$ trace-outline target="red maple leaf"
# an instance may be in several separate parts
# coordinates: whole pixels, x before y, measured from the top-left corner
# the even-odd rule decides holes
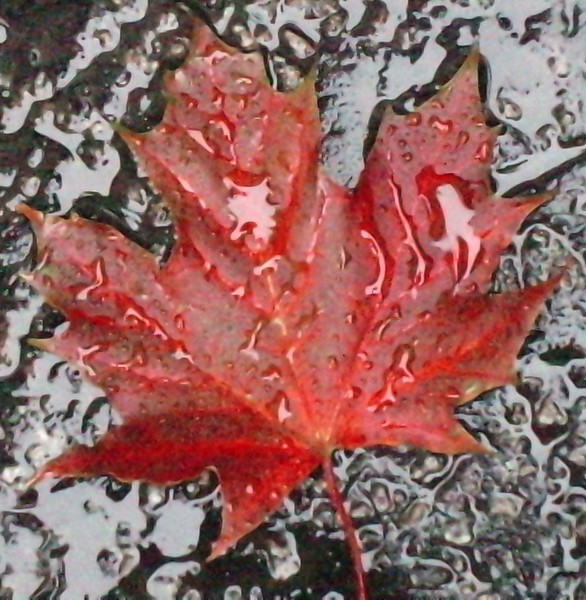
[[[455,453],[482,450],[454,417],[453,409],[489,389],[515,382],[514,358],[555,280],[517,292],[488,295],[492,272],[523,218],[547,197],[504,199],[491,194],[489,174],[495,131],[485,127],[477,80],[477,56],[471,55],[455,77],[435,97],[405,117],[386,112],[357,188],[352,192],[331,181],[319,163],[320,127],[312,78],[290,95],[274,91],[266,80],[260,56],[239,53],[218,42],[208,30],[198,26],[191,54],[182,68],[167,77],[168,106],[163,122],[148,135],[121,133],[173,212],[178,240],[166,265],[110,227],[73,216],[67,221],[21,207],[35,228],[41,261],[30,279],[48,302],[67,315],[68,328],[41,346],[81,366],[87,377],[102,388],[124,420],[93,447],[77,446],[47,464],[38,476],[112,475],[124,481],[140,480],[168,484],[194,479],[206,467],[218,471],[224,502],[222,531],[212,556],[222,554],[281,505],[284,498],[320,464],[349,540],[358,580],[357,598],[367,597],[358,544],[333,476],[331,454],[337,448],[408,444],[436,452]]]

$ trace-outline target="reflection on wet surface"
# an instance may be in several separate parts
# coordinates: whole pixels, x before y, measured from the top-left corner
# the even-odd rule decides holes
[[[470,431],[496,453],[452,458],[411,451],[339,453],[338,468],[365,549],[364,559],[375,598],[410,589],[413,598],[586,598],[586,437],[585,214],[586,167],[566,165],[585,151],[586,117],[583,49],[586,35],[586,3],[496,0],[407,2],[339,0],[221,3],[209,1],[203,9],[227,40],[244,48],[261,47],[269,52],[269,71],[282,88],[294,88],[319,54],[325,162],[340,182],[355,182],[361,168],[363,144],[373,110],[379,101],[389,99],[397,113],[448,79],[475,41],[486,61],[488,108],[507,127],[499,139],[494,175],[500,192],[520,186],[560,186],[558,196],[532,216],[503,259],[494,287],[500,291],[543,280],[554,268],[565,267],[568,275],[519,356],[520,386],[510,386],[458,411]],[[351,598],[346,551],[320,480],[310,481],[287,501],[282,511],[223,560],[207,567],[203,562],[218,531],[219,502],[213,477],[167,490],[137,484],[126,486],[103,478],[90,482],[44,482],[34,492],[24,487],[36,468],[73,441],[91,444],[119,419],[109,408],[98,389],[82,381],[73,367],[20,343],[22,338],[49,336],[61,322],[15,274],[32,269],[33,238],[23,219],[11,210],[22,201],[48,212],[66,213],[70,208],[112,224],[162,258],[168,255],[173,237],[166,209],[115,136],[109,122],[121,119],[131,129],[146,130],[161,117],[160,71],[180,64],[189,34],[189,20],[182,10],[162,0],[79,3],[64,23],[62,15],[42,13],[20,0],[6,0],[0,9],[0,371],[0,595],[17,598],[99,597],[214,598],[308,597]],[[461,219],[436,242],[455,245],[464,237],[470,245],[453,267],[465,273],[475,252],[467,233],[466,206],[462,204]],[[439,204],[458,203],[457,191],[446,185],[436,191]],[[313,569],[326,555],[332,571],[328,582]],[[94,283],[79,293],[91,294],[101,275],[97,262]],[[408,354],[396,356],[408,377]]]

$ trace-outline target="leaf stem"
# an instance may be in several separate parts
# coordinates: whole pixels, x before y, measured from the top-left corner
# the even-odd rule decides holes
[[[343,496],[339,490],[333,468],[332,457],[330,453],[322,462],[327,489],[329,493],[331,501],[343,530],[350,553],[353,565],[353,569],[356,585],[356,600],[368,600],[368,595],[364,571],[362,565],[362,551],[349,513],[346,508]]]

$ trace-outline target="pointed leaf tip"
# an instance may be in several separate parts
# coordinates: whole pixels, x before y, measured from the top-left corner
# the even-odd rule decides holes
[[[437,92],[435,96],[426,101],[423,105],[439,100],[446,100],[453,94],[470,94],[474,99],[474,104],[482,105],[479,86],[479,67],[482,56],[477,45],[474,45],[467,57],[451,79],[446,82]]]
[[[519,196],[512,199],[518,202],[527,207],[527,214],[528,214],[550,201],[557,195],[559,190],[557,187],[552,190],[550,190],[537,194],[526,196]]]
[[[459,85],[459,81],[462,80],[466,81],[466,86],[478,94],[480,101],[479,78],[479,69],[482,56],[478,45],[474,44],[471,48],[469,53],[454,75],[452,79],[448,82],[447,86]]]
[[[61,476],[61,473],[53,471],[50,467],[55,458],[44,465],[40,468],[25,482],[24,487],[27,491],[28,490],[34,487],[42,481],[53,478]]]
[[[27,491],[34,487],[42,480],[46,477],[45,471],[44,469],[40,469],[31,477],[25,482],[23,487]]]
[[[21,203],[16,206],[14,210],[19,213],[26,217],[30,222],[34,229],[39,229],[44,223],[46,218],[44,214],[23,203]]]
[[[471,71],[472,73],[477,75],[482,55],[481,56],[480,48],[478,43],[473,43],[470,48],[470,51],[467,56],[460,68],[459,71]]]
[[[25,342],[29,345],[37,349],[45,351],[51,351],[52,345],[52,338],[25,338]]]
[[[112,127],[114,131],[131,149],[136,146],[142,144],[142,137],[144,134],[136,132],[128,128],[123,124],[119,121],[112,124]]]
[[[539,311],[542,304],[544,302],[550,297],[552,293],[560,284],[566,272],[566,267],[558,267],[555,271],[546,281],[523,288],[521,292],[527,300],[527,305],[530,309],[532,307],[537,311]]]
[[[209,556],[204,561],[208,563],[213,561],[218,558],[222,557],[224,555],[235,546],[236,542],[231,543],[224,540],[220,538],[213,543],[211,552]]]
[[[316,60],[312,65],[305,77],[301,80],[300,87],[306,85],[310,85],[313,90],[316,84],[319,73],[319,62]]]
[[[34,274],[30,272],[21,272],[23,273],[18,273],[18,277],[25,282],[31,286],[34,280]]]
[[[136,133],[131,130],[120,124],[115,129],[115,131],[130,148],[131,150],[142,143],[141,134]]]
[[[489,454],[493,452],[477,440],[462,426],[460,422],[457,421],[452,432],[452,446],[444,450],[446,454],[462,454],[466,453],[483,454]]]

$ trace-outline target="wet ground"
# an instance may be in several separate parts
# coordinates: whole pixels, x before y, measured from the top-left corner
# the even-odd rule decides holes
[[[292,89],[317,62],[324,135],[323,160],[337,180],[352,186],[361,168],[364,145],[381,101],[390,101],[399,113],[428,96],[453,73],[475,43],[485,59],[483,78],[491,120],[504,125],[494,166],[495,186],[501,194],[558,188],[556,198],[530,218],[502,261],[494,289],[503,290],[543,280],[559,265],[568,270],[561,289],[552,298],[519,357],[520,384],[488,394],[460,411],[461,421],[495,453],[452,458],[409,450],[338,453],[338,472],[358,523],[374,598],[586,599],[586,53],[586,0],[292,0],[245,2],[210,0],[192,3],[231,45],[263,49],[275,86]],[[161,73],[178,65],[185,55],[191,19],[188,8],[169,0],[3,1],[0,5],[0,564],[0,598],[128,599],[353,598],[347,552],[319,478],[292,495],[280,512],[227,556],[208,566],[203,562],[219,526],[219,503],[214,481],[205,479],[165,490],[138,484],[127,486],[103,477],[89,482],[46,482],[29,492],[24,484],[38,466],[73,442],[93,442],[116,420],[99,390],[82,381],[75,369],[22,343],[23,336],[51,333],[62,321],[15,275],[33,266],[33,237],[25,221],[11,210],[20,202],[61,215],[71,210],[108,222],[162,257],[173,243],[168,213],[109,124],[118,121],[141,132],[153,126],[162,115]]]

